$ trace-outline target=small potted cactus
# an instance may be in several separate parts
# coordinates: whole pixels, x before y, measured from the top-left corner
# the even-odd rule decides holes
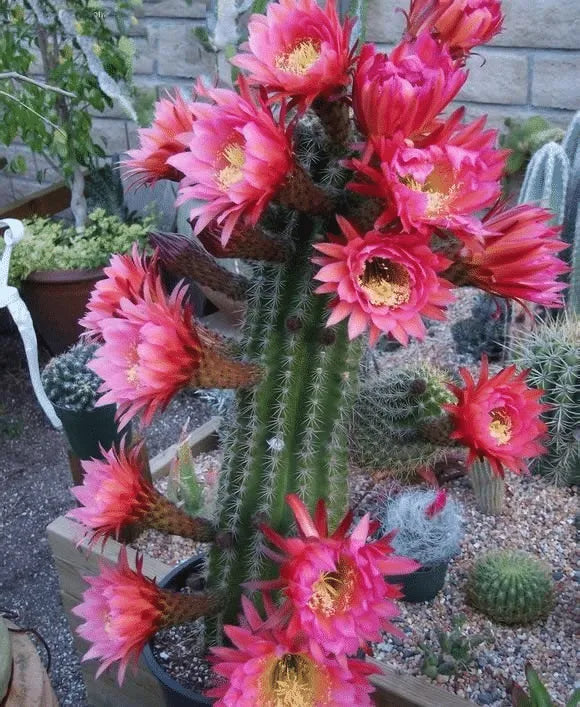
[[[450,559],[458,553],[463,534],[461,508],[457,502],[447,498],[446,490],[409,490],[388,501],[381,520],[382,530],[385,534],[393,534],[391,542],[396,554],[414,559],[422,566],[413,573],[389,578],[389,582],[402,584],[404,599],[409,602],[420,602],[433,600],[443,586]]]
[[[128,429],[118,431],[115,421],[116,405],[95,406],[98,396],[98,389],[102,382],[98,375],[91,370],[87,366],[97,348],[96,344],[78,343],[64,353],[50,360],[42,374],[42,382],[48,397],[51,401],[60,420],[71,448],[75,455],[81,459],[87,459],[101,457],[100,448],[110,449]]]

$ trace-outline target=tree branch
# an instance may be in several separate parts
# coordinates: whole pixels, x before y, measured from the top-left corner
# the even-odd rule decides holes
[[[16,72],[11,71],[0,73],[0,80],[5,79],[11,79],[32,84],[37,86],[45,90],[51,91],[68,97],[76,97],[75,94],[55,86],[50,85],[44,82],[36,80]]]

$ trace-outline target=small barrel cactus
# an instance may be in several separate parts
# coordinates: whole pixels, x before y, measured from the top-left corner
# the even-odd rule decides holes
[[[454,323],[451,328],[456,350],[459,354],[467,355],[476,360],[480,360],[481,356],[486,353],[491,360],[500,360],[502,351],[502,347],[505,337],[505,329],[507,310],[507,305],[485,293],[480,293],[474,302],[470,316]]]
[[[492,470],[487,460],[474,461],[469,471],[469,479],[474,492],[478,508],[483,514],[495,516],[501,514],[504,506],[505,492],[505,480]]]
[[[73,346],[66,352],[52,359],[45,368],[42,374],[42,382],[48,397],[54,405],[73,411],[92,410],[98,397],[98,389],[102,382],[99,376],[87,367],[87,363],[92,359],[98,345],[80,343]]]
[[[452,396],[447,387],[448,379],[444,372],[427,363],[423,363],[401,369],[387,370],[368,376],[361,386],[354,407],[350,427],[349,441],[351,455],[354,462],[366,469],[387,469],[397,476],[411,476],[422,467],[430,467],[446,458],[448,450],[429,441],[422,436],[421,429],[426,422],[442,415],[441,404],[451,401]]]
[[[446,497],[445,491],[421,490],[409,490],[387,501],[382,513],[378,518],[381,523],[381,530],[386,534],[398,530],[392,541],[396,554],[414,559],[426,567],[448,562],[458,552],[463,533],[463,523],[461,508],[457,502]]]
[[[571,312],[560,319],[545,323],[522,336],[512,343],[511,358],[518,367],[529,370],[528,380],[531,385],[545,391],[542,401],[552,407],[541,415],[548,426],[548,435],[545,443],[549,452],[533,461],[532,471],[549,477],[559,484],[575,484],[580,480],[580,360],[578,356],[578,342],[580,338],[580,318]]]
[[[467,597],[470,604],[496,622],[508,624],[527,624],[545,616],[550,612],[553,602],[553,582],[549,568],[534,556],[526,552],[515,550],[501,550],[488,553],[475,562],[471,570],[467,585]]]

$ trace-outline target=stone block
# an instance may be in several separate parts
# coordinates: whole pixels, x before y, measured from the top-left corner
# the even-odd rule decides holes
[[[528,104],[528,58],[526,53],[500,50],[479,49],[478,54],[469,58],[467,65],[469,76],[467,81],[459,95],[459,100],[464,100],[485,103],[491,103]]]
[[[158,73],[165,76],[188,77],[196,77],[204,74],[212,76],[215,74],[215,56],[205,50],[193,33],[193,25],[185,23],[175,24],[162,23],[151,30],[156,36],[158,44]]]
[[[367,20],[367,29],[366,40],[370,42],[393,44],[397,44],[401,39],[406,23],[405,18],[402,12],[397,12],[397,9],[408,4],[399,0],[369,0]]]
[[[48,186],[48,184],[40,185],[36,180],[28,180],[17,178],[12,178],[11,181],[13,196],[13,200],[16,201],[23,199]]]
[[[183,0],[145,0],[141,8],[141,13],[146,17],[182,18],[191,19],[205,19],[207,8],[207,4],[206,0],[193,0],[190,4]]]
[[[149,37],[140,37],[134,39],[135,49],[135,54],[133,64],[133,68],[134,74],[138,75],[142,74],[146,75],[154,73],[154,65],[156,56],[156,52],[152,42]]]
[[[128,148],[125,121],[121,120],[112,120],[101,118],[95,118],[93,121],[93,133],[100,141],[107,155],[119,153],[124,153]]]
[[[500,46],[527,47],[532,48],[557,48],[580,49],[580,5],[579,0],[507,0],[503,5],[506,18],[503,31],[493,40],[492,44]]]
[[[534,60],[532,87],[532,104],[537,106],[575,110],[580,109],[580,53],[537,53]],[[578,11],[580,15],[580,5]]]
[[[485,114],[488,119],[485,127],[493,128],[505,133],[506,129],[504,123],[506,118],[510,118],[517,121],[523,121],[535,115],[541,115],[552,124],[557,127],[566,128],[574,114],[572,111],[560,111],[535,108],[527,106],[501,106],[483,103],[479,104],[475,103],[464,104],[460,101],[452,103],[447,113],[465,104],[466,109],[465,120],[467,122],[474,120]]]

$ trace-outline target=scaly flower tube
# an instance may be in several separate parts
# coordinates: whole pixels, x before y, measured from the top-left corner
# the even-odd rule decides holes
[[[345,218],[336,217],[347,242],[319,243],[314,246],[323,255],[312,260],[321,267],[314,278],[324,283],[315,290],[320,294],[336,294],[330,306],[332,310],[327,325],[331,326],[349,316],[348,329],[351,340],[369,329],[371,344],[375,343],[381,333],[389,333],[405,346],[411,336],[421,339],[427,334],[421,316],[444,320],[443,308],[455,299],[450,291],[452,285],[437,275],[451,263],[447,259],[432,252],[427,244],[427,238],[415,233],[398,233],[391,235],[373,231],[362,236]]]
[[[309,107],[317,97],[330,98],[340,93],[350,82],[349,72],[352,61],[350,42],[353,21],[349,18],[341,25],[336,6],[336,0],[328,0],[322,9],[315,0],[281,0],[267,5],[266,15],[252,15],[248,27],[249,39],[247,44],[242,46],[246,53],[239,54],[230,61],[236,66],[249,72],[248,80],[251,84],[263,87],[272,95],[270,101],[290,98],[303,110]]]
[[[387,583],[384,576],[411,573],[420,567],[415,561],[393,555],[389,536],[373,542],[367,542],[378,527],[366,514],[348,536],[347,534],[352,522],[352,513],[348,513],[333,533],[329,535],[325,502],[319,500],[313,519],[303,503],[296,495],[289,495],[286,499],[294,515],[300,537],[284,538],[267,526],[262,526],[265,537],[284,554],[270,553],[272,559],[280,563],[280,579],[251,583],[250,588],[267,590],[280,589],[285,594],[290,614],[288,631],[291,636],[305,635],[309,639],[311,650],[340,655],[354,653],[368,641],[379,640],[382,629],[401,636],[403,634],[389,621],[400,613],[391,599],[401,597],[398,587]]]
[[[178,204],[193,199],[201,199],[206,203],[191,210],[190,219],[196,219],[193,233],[198,234],[215,219],[223,226],[222,243],[226,245],[240,219],[254,227],[267,206],[295,168],[290,139],[291,129],[284,126],[285,110],[277,121],[263,98],[255,100],[245,80],[239,78],[240,93],[224,89],[206,89],[200,84],[197,92],[212,99],[213,103],[197,102],[191,107],[196,118],[192,128],[192,137],[189,143],[190,152],[180,154],[170,158],[169,163],[186,175],[180,186]]]
[[[174,95],[163,98],[156,103],[154,119],[151,128],[142,128],[138,130],[140,146],[136,149],[128,151],[129,159],[122,164],[127,168],[126,177],[136,184],[147,184],[151,185],[161,179],[169,179],[175,181],[181,180],[184,174],[167,162],[171,156],[185,152],[191,137],[192,126],[194,119],[193,110],[193,103],[184,99],[180,92],[176,91]]]
[[[70,489],[82,506],[69,511],[67,515],[94,531],[93,540],[113,536],[118,537],[120,530],[130,525],[135,525],[141,528],[154,528],[163,532],[191,538],[200,542],[211,542],[216,538],[215,527],[204,518],[193,518],[166,499],[142,475],[142,462],[140,458],[142,443],[128,449],[125,437],[118,452],[114,449],[103,451],[103,459],[95,459],[82,462],[84,473],[83,484]]]
[[[465,82],[467,74],[456,66],[446,48],[440,45],[427,33],[423,33],[413,42],[402,42],[388,55],[377,52],[373,45],[365,45],[360,54],[354,78],[352,100],[356,119],[362,133],[371,139],[384,137],[391,138],[400,133],[405,138],[413,138],[419,134],[432,131],[437,124],[436,117],[455,97]]]
[[[464,388],[449,384],[450,389],[457,398],[457,404],[444,404],[444,408],[450,413],[455,429],[450,436],[469,448],[467,466],[471,465],[477,458],[486,458],[497,475],[504,477],[504,467],[516,473],[528,473],[527,460],[544,453],[545,449],[540,442],[547,430],[539,415],[550,406],[538,403],[543,391],[526,387],[525,381],[527,371],[518,374],[513,365],[490,378],[487,356],[483,357],[478,382],[474,380],[470,372],[464,368],[459,370],[465,384]]]
[[[470,53],[473,48],[488,42],[501,31],[504,18],[502,13],[500,0],[412,0],[408,20],[408,32],[410,36],[416,36],[426,31],[431,32],[436,39],[448,46],[454,57],[461,58]]]
[[[566,288],[566,283],[558,280],[559,276],[567,272],[569,268],[556,254],[567,247],[566,243],[559,239],[560,227],[548,225],[554,214],[545,209],[525,204],[514,208],[501,210],[493,209],[484,219],[484,226],[489,234],[484,236],[483,249],[465,252],[445,275],[456,284],[474,286],[494,295],[523,302],[534,302],[546,307],[563,307],[562,290]]]
[[[349,186],[353,191],[384,200],[385,210],[375,223],[375,227],[381,228],[398,217],[407,231],[418,230],[429,234],[434,228],[453,230],[472,246],[481,240],[486,230],[473,213],[493,204],[501,194],[500,180],[509,151],[494,149],[497,131],[484,129],[485,117],[467,125],[458,125],[463,112],[459,111],[452,116],[441,140],[420,148],[410,146],[405,142],[382,140],[376,152],[380,167],[372,166],[372,152],[368,149],[365,161],[352,160],[352,165],[366,178],[363,183],[353,183]]]
[[[189,595],[163,590],[143,574],[143,556],[136,555],[136,570],[130,569],[126,548],[122,546],[120,552],[117,566],[101,563],[100,575],[83,577],[90,587],[83,592],[83,600],[72,612],[85,620],[76,630],[81,637],[92,644],[81,660],[98,659],[101,663],[97,673],[97,677],[113,663],[119,662],[118,681],[122,685],[129,662],[136,662],[147,642],[160,629],[194,620],[200,617],[217,613],[221,605],[221,597],[207,594]]]
[[[219,698],[215,707],[341,707],[365,707],[373,704],[369,696],[374,689],[367,678],[378,670],[361,660],[324,656],[320,651],[312,652],[303,637],[292,635],[284,626],[284,620],[276,616],[276,612],[268,596],[263,595],[268,617],[265,622],[247,598],[242,598],[243,615],[240,626],[227,625],[224,630],[234,647],[212,647],[214,672],[226,679],[226,683],[208,691],[208,696]]]

